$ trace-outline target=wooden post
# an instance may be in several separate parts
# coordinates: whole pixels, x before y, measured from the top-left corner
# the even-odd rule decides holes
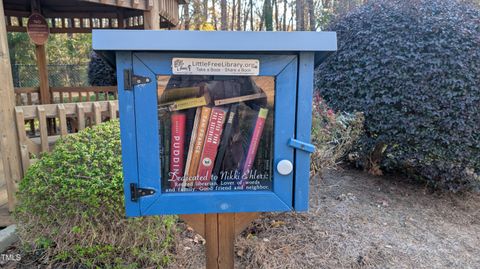
[[[159,0],[150,0],[152,5],[151,5],[149,10],[145,11],[144,12],[144,29],[149,30],[158,30],[160,29],[160,25],[159,4]]]
[[[51,96],[49,87],[48,76],[47,63],[46,50],[45,45],[35,45],[35,51],[37,63],[38,72],[40,84],[39,86],[40,90],[40,103],[43,104],[50,104],[52,100],[51,101]]]
[[[251,222],[253,220],[259,217],[260,213],[223,213],[219,214],[202,214],[180,215],[180,217],[198,233],[206,239],[206,269],[234,269],[234,243],[235,237],[243,231]]]
[[[3,6],[3,1],[0,1],[0,88],[0,147],[2,151],[1,157],[3,165],[7,189],[9,210],[13,210],[15,203],[15,193],[17,185],[23,176],[16,125],[15,116],[15,101],[13,84],[7,39],[7,34],[5,22],[5,16]]]

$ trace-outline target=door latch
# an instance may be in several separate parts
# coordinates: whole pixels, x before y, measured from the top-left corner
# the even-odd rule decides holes
[[[312,144],[308,143],[292,138],[290,138],[288,142],[288,145],[291,147],[308,152],[309,153],[313,153],[315,150],[315,146]]]

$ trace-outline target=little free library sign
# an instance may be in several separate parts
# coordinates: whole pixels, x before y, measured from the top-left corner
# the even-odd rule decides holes
[[[227,59],[205,58],[172,58],[172,73],[175,75],[220,75],[229,76],[227,75],[236,76],[257,76],[259,73],[259,61],[256,59]]]
[[[314,148],[310,143],[313,69],[330,53],[336,50],[336,34],[332,32],[221,32],[172,31],[93,30],[93,48],[117,67],[125,199],[127,216],[170,214],[192,214],[308,210],[308,198],[310,155]]]

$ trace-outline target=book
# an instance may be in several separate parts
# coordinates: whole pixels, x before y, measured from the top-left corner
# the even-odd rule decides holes
[[[176,190],[181,184],[182,179],[184,172],[184,154],[185,132],[186,115],[182,113],[172,113],[170,119],[171,117],[171,129],[170,164],[169,179],[171,188]]]
[[[264,108],[261,108],[258,113],[258,116],[256,120],[245,159],[242,170],[242,175],[239,184],[239,186],[245,187],[252,169],[255,158],[260,140],[263,132],[264,127],[268,112],[268,109]]]
[[[213,170],[212,175],[216,175],[217,177],[219,176],[226,150],[230,143],[233,127],[233,123],[237,113],[237,111],[239,104],[234,104],[230,107],[226,121],[225,126],[221,140],[215,164]],[[220,178],[217,180],[217,184],[219,182]]]
[[[161,131],[160,136],[161,149],[160,153],[161,155],[162,175],[162,179],[169,179],[170,149],[170,144],[171,138],[170,140],[171,132],[171,117],[168,113],[164,113],[159,110],[159,123]],[[169,188],[169,180],[162,180],[162,188]]]
[[[210,103],[210,98],[208,94],[207,93],[203,95],[204,96],[188,98],[160,104],[161,108],[172,112],[176,111],[205,106]]]
[[[221,137],[223,130],[224,122],[225,124],[227,109],[220,107],[213,107],[212,110],[209,121],[204,144],[201,156],[197,173],[197,179],[195,182],[195,189],[203,190],[208,187],[208,183],[210,182],[213,169]]]
[[[229,98],[216,100],[214,102],[215,106],[219,106],[229,104],[236,103],[253,100],[257,99],[264,98],[266,97],[265,93],[262,92],[260,93],[253,94],[241,96]]]
[[[201,116],[202,108],[198,107],[195,112],[195,116],[193,124],[193,127],[191,131],[190,143],[189,144],[187,156],[185,166],[185,171],[184,176],[185,180],[183,180],[182,185],[182,191],[185,191],[186,186],[187,188],[187,183],[189,174],[189,170],[191,165],[192,156],[194,151],[195,143],[197,135],[197,132]]]
[[[194,97],[198,97],[201,93],[201,88],[199,87],[185,87],[181,88],[171,88],[166,90],[161,94],[160,103],[165,103],[172,102],[176,100],[190,98]]]
[[[200,117],[197,129],[194,146],[187,176],[187,181],[189,177],[193,177],[197,175],[198,168],[200,159],[204,144],[205,137],[210,117],[211,111],[212,109],[209,107],[202,107],[201,110]]]

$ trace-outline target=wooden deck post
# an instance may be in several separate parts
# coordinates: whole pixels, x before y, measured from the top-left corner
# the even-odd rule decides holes
[[[7,39],[3,1],[0,1],[0,82],[0,146],[2,153],[1,157],[3,165],[8,196],[8,202],[9,210],[13,210],[15,203],[15,199],[14,195],[16,190],[17,184],[23,176],[19,148],[19,143],[17,133],[15,117],[15,102],[13,80],[11,69]]]
[[[144,11],[144,29],[149,30],[159,30],[160,28],[160,19],[159,0],[152,0],[151,3],[150,9],[146,11]],[[149,2],[151,1],[146,1]]]
[[[40,84],[39,82],[40,94],[40,103],[43,104],[50,104],[52,100],[51,99],[51,95],[49,85],[48,77],[47,62],[46,49],[45,45],[35,45],[35,52],[37,63],[38,72],[39,78]]]
[[[206,269],[234,269],[234,245],[235,237],[243,231],[252,221],[260,216],[260,214],[255,212],[256,213],[236,213],[202,214],[180,215],[180,218],[193,228],[200,235],[206,239]]]

